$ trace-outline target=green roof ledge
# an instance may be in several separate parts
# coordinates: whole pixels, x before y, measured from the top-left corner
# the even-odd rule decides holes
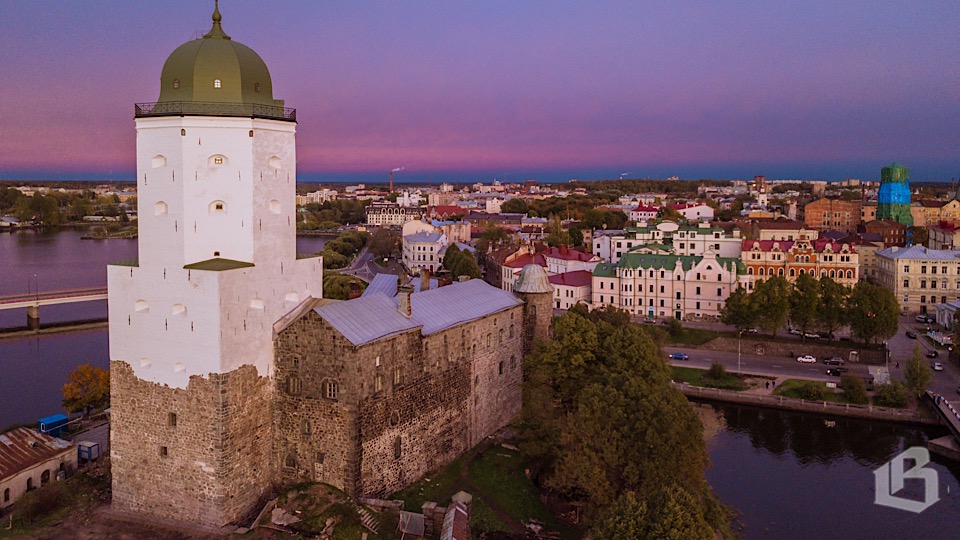
[[[222,258],[215,258],[190,264],[184,266],[184,269],[191,270],[216,271],[225,271],[243,268],[255,267],[253,263],[228,259]]]

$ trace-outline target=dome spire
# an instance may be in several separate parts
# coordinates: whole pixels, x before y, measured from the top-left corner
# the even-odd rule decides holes
[[[215,0],[215,8],[212,17],[213,24],[210,32],[203,36],[206,39],[212,38],[225,39],[231,39],[223,30],[221,26],[222,15],[219,13],[218,0]]]

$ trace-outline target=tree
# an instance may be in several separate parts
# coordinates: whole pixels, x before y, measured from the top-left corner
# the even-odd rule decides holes
[[[818,281],[808,273],[800,274],[790,290],[789,299],[791,324],[805,334],[814,326],[817,317],[820,300],[820,290]]]
[[[899,305],[892,292],[888,289],[862,280],[855,286],[848,299],[846,313],[848,322],[854,335],[868,343],[872,343],[877,339],[886,339],[895,335],[898,329]]]
[[[109,370],[95,367],[90,364],[82,364],[68,374],[68,382],[61,388],[64,398],[62,405],[71,413],[83,411],[86,415],[93,409],[108,404],[110,395],[110,385]]]
[[[901,408],[906,406],[908,399],[907,389],[899,382],[880,384],[875,390],[874,395],[874,401],[876,405],[888,407]]]
[[[393,253],[399,244],[400,238],[399,234],[386,228],[378,228],[370,237],[368,249],[376,258],[387,258]]]
[[[352,293],[362,293],[367,284],[355,276],[346,275],[335,272],[325,272],[323,282],[323,297],[331,299],[348,300]]]
[[[912,356],[906,363],[905,370],[905,388],[915,395],[919,395],[925,392],[932,377],[932,372],[925,362],[919,345],[916,345]]]
[[[705,540],[714,538],[714,532],[706,520],[694,497],[682,487],[674,484],[665,487],[661,487],[649,498],[650,503],[637,497],[635,493],[629,492],[622,496],[608,509],[591,531],[591,538],[598,540],[616,540],[652,538],[674,540],[701,539]]]
[[[926,227],[916,226],[907,227],[907,234],[913,244],[920,245],[925,245],[928,243],[929,235],[929,231]]]
[[[477,278],[481,277],[481,272],[478,265],[471,252],[460,249],[457,244],[451,244],[447,248],[444,254],[443,262],[442,266],[450,272],[452,278],[455,279],[465,275],[471,278]]]
[[[841,377],[840,381],[845,398],[852,403],[859,404],[865,404],[868,400],[866,385],[862,378],[855,375],[846,374]]]
[[[759,315],[758,326],[766,332],[775,336],[778,330],[783,327],[786,322],[790,308],[789,295],[789,284],[783,277],[775,276],[756,283],[748,301],[755,306]]]
[[[817,305],[817,311],[816,320],[820,328],[832,335],[840,328],[847,323],[845,314],[847,298],[850,292],[848,288],[828,277],[821,277],[818,282],[820,295],[820,299]]]
[[[730,294],[720,311],[721,321],[725,324],[735,326],[739,332],[756,326],[759,318],[759,313],[752,301],[750,296],[742,286],[738,286],[738,288]]]
[[[570,244],[574,247],[578,247],[583,246],[584,242],[583,234],[579,228],[575,227],[571,227],[568,231],[568,233],[570,240]]]
[[[569,234],[563,230],[561,219],[558,215],[551,215],[548,224],[548,233],[545,239],[548,246],[552,247],[556,247],[564,245],[569,245],[571,241]]]
[[[511,198],[503,203],[501,206],[501,213],[510,213],[527,214],[529,210],[527,202],[520,198]]]
[[[657,217],[662,220],[666,220],[673,221],[677,223],[681,223],[686,221],[682,214],[678,211],[668,206],[663,206],[658,212]]]

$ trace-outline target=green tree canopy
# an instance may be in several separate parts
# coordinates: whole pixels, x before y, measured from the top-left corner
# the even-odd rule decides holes
[[[820,287],[817,279],[806,273],[801,273],[790,288],[789,299],[789,318],[792,325],[800,330],[805,334],[816,325],[820,301]]]
[[[906,362],[905,371],[905,385],[908,391],[915,395],[919,395],[926,391],[933,373],[925,361],[919,345],[915,345],[912,357]]]
[[[756,282],[749,301],[755,306],[759,314],[757,325],[766,332],[775,335],[783,327],[787,320],[790,308],[789,294],[790,284],[781,276],[777,276]]]
[[[465,275],[471,278],[477,278],[481,277],[481,271],[472,253],[468,251],[460,249],[458,245],[454,243],[449,245],[445,251],[442,266],[450,272],[453,280]]]
[[[895,335],[898,329],[899,305],[892,292],[888,289],[862,280],[854,288],[848,297],[846,314],[848,323],[854,335],[868,343],[889,338]]]
[[[819,327],[832,335],[840,328],[846,324],[846,306],[847,298],[850,292],[848,288],[828,277],[820,277],[819,284],[820,297],[817,307],[816,321]]]
[[[335,272],[325,272],[323,280],[323,297],[331,299],[344,300],[350,299],[352,293],[362,293],[367,284],[355,276],[346,275]]]
[[[584,245],[584,240],[582,232],[578,227],[572,227],[568,230],[568,234],[570,239],[570,244],[574,247],[579,247]]]
[[[387,258],[395,251],[400,242],[400,234],[387,228],[379,228],[372,233],[369,242],[369,250],[376,258]]]
[[[512,213],[527,214],[529,208],[527,204],[523,199],[516,197],[517,198],[512,198],[504,202],[501,206],[501,213]]]
[[[742,286],[738,286],[738,288],[730,294],[720,311],[721,321],[725,324],[734,326],[740,331],[755,327],[758,322],[760,313],[755,304],[751,301],[751,297]]]

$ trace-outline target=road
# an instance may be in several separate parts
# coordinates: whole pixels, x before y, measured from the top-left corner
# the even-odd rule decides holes
[[[804,364],[796,362],[796,358],[773,357],[745,354],[741,355],[741,368],[744,373],[790,378],[801,378],[828,381],[839,381],[838,377],[827,375],[825,371],[829,366],[824,365],[821,358],[814,364]],[[914,348],[919,346],[924,355],[935,348],[932,343],[923,337],[927,326],[936,326],[916,322],[915,316],[901,316],[899,324],[899,329],[896,335],[887,341],[890,352],[889,369],[893,378],[903,381],[905,374],[906,360],[912,357]],[[722,363],[729,372],[737,372],[737,352],[705,351],[696,349],[677,347],[664,347],[665,353],[686,352],[691,358],[686,361],[671,360],[672,365],[707,368],[715,361]],[[934,373],[928,388],[943,395],[957,396],[960,391],[960,368],[947,360],[947,351],[942,350],[939,357],[935,359],[923,358],[931,367],[934,361],[939,361],[945,370]],[[687,326],[723,331],[733,329],[720,323],[698,322],[700,323],[683,323]],[[867,375],[867,366],[847,363],[844,367],[850,369],[851,373]],[[906,331],[915,331],[921,339],[911,339],[906,336]]]

